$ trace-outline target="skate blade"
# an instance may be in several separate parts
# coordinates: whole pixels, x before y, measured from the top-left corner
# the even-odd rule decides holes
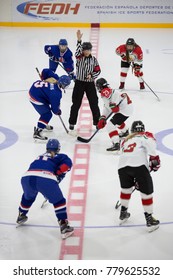
[[[38,139],[34,139],[34,143],[43,143],[43,144],[47,143],[48,139],[44,140]]]
[[[61,236],[63,240],[66,239],[71,236],[74,232],[74,229],[73,231],[62,234],[61,235]]]
[[[129,218],[125,218],[127,219],[119,220],[120,221],[119,224],[120,226],[126,222]]]
[[[27,220],[26,221],[19,223],[21,224],[16,223],[16,228],[20,228],[19,227],[24,225]]]
[[[159,227],[159,225],[154,226],[148,227],[148,232],[150,233],[158,229]]]

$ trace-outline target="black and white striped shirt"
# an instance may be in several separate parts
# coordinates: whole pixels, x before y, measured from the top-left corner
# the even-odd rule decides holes
[[[77,44],[77,48],[75,53],[76,61],[76,79],[82,81],[88,82],[92,82],[98,77],[101,72],[101,70],[97,60],[94,56],[90,55],[87,57],[84,56],[82,50],[82,43],[78,41]],[[90,73],[92,77],[89,81],[86,78]]]

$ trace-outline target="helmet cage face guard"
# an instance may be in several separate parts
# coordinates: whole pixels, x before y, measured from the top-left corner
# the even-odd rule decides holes
[[[145,132],[145,127],[142,121],[136,121],[132,123],[131,130],[132,133],[139,132]]]
[[[108,84],[106,80],[107,79],[101,78],[97,80],[96,83],[96,87],[99,92],[103,89],[109,86],[108,85]]]
[[[60,77],[58,81],[58,83],[60,87],[60,88],[64,89],[68,87],[70,85],[71,81],[70,77],[66,75],[64,75]]]

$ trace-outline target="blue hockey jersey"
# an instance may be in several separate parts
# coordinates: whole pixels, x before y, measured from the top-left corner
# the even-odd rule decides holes
[[[43,81],[39,80],[35,82],[34,82],[29,91],[29,98],[31,103],[38,105],[50,105],[51,107],[51,109],[54,114],[58,114],[60,107],[60,101],[62,97],[62,92],[60,88],[59,88],[57,84],[50,83]]]
[[[35,160],[31,163],[27,172],[28,176],[30,174],[32,175],[44,177],[54,179],[50,177],[50,174],[57,176],[58,176],[59,181],[60,181],[64,178],[66,173],[70,170],[72,166],[72,162],[70,158],[65,154],[60,153],[55,155],[54,158],[53,156],[52,158],[50,153],[45,153],[41,155]]]
[[[61,52],[59,46],[60,45],[46,45],[44,48],[45,53],[48,55],[49,55],[50,61],[49,68],[53,71],[55,72],[57,68],[58,64],[58,62],[62,63],[62,64],[65,69],[67,73],[73,72],[74,70],[73,54],[69,48],[67,48],[65,52]]]

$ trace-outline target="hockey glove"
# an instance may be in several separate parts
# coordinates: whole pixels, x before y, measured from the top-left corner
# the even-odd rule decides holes
[[[118,113],[119,111],[119,106],[116,105],[116,103],[112,103],[112,101],[109,105],[109,106],[111,109],[113,113]]]
[[[101,116],[98,122],[97,127],[99,129],[101,129],[105,127],[106,125],[106,117],[105,116]]]
[[[75,81],[76,80],[76,76],[75,76],[74,72],[69,72],[68,74],[71,80]]]
[[[134,75],[138,77],[142,76],[141,75],[140,69],[141,69],[140,65],[134,64]]]
[[[59,115],[59,117],[62,113],[61,109],[58,109],[57,115]]]
[[[121,57],[123,61],[127,61],[127,58],[124,53],[123,55],[122,53]]]
[[[64,179],[65,175],[65,173],[60,174],[62,175],[56,175],[57,180],[58,184]]]
[[[54,56],[49,56],[49,58],[50,60],[58,63],[60,61]]]
[[[160,167],[160,159],[158,155],[156,156],[150,156],[149,161],[149,163],[150,171],[154,171],[155,172],[156,170],[157,172]]]

